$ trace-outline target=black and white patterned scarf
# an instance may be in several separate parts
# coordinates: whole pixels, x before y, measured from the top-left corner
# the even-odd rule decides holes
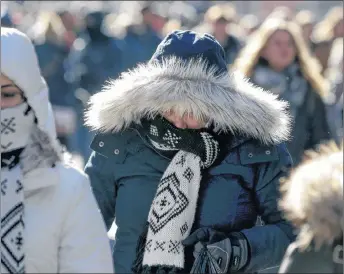
[[[1,208],[1,273],[25,273],[25,268],[24,259],[25,255],[24,250],[24,204],[23,175],[22,169],[20,166],[20,158],[25,146],[28,142],[31,130],[34,124],[34,115],[26,102],[15,107],[1,110]]]
[[[194,221],[201,179],[203,170],[208,168],[215,162],[219,155],[219,143],[210,132],[200,130],[180,129],[175,127],[162,117],[157,117],[143,126],[146,130],[146,135],[153,146],[162,153],[174,151],[176,153],[163,175],[159,184],[149,212],[147,226],[146,230],[140,238],[137,248],[137,257],[133,267],[134,273],[155,273],[161,270],[173,273],[184,270],[184,248],[181,242],[189,235]]]

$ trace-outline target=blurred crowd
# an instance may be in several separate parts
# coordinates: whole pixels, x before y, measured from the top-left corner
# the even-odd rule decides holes
[[[344,30],[342,1],[330,8],[322,18],[310,10],[277,6],[266,18],[254,13],[241,15],[236,8],[238,2],[222,1],[128,1],[73,1],[69,2],[55,1],[1,1],[1,25],[15,27],[24,32],[31,38],[35,45],[42,73],[46,80],[50,90],[50,97],[55,113],[57,129],[60,141],[71,152],[79,157],[82,166],[91,153],[89,146],[94,135],[83,124],[83,114],[90,96],[101,90],[104,83],[119,76],[122,72],[134,67],[139,63],[148,61],[165,35],[176,29],[191,29],[212,34],[224,48],[228,65],[243,73],[259,86],[280,93],[282,97],[290,102],[295,124],[293,135],[298,141],[290,150],[297,160],[304,150],[323,140],[328,133],[339,143],[343,136],[343,38]],[[291,34],[293,42],[282,35],[271,37],[276,29],[285,29]],[[296,48],[295,56],[299,61],[294,67],[289,60],[291,45]],[[285,88],[291,92],[284,93]]]

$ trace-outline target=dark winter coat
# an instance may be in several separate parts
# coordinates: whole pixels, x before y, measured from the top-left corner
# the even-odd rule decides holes
[[[282,141],[288,134],[288,118],[285,112],[285,104],[277,100],[271,95],[257,89],[238,77],[229,78],[227,74],[217,77],[200,62],[186,63],[171,58],[162,65],[154,64],[144,65],[125,75],[105,91],[97,94],[92,98],[90,108],[86,116],[88,125],[101,132],[95,138],[91,146],[94,151],[85,169],[90,178],[94,193],[108,228],[115,222],[117,226],[113,255],[116,273],[129,273],[134,260],[137,242],[147,220],[148,212],[160,180],[170,161],[152,148],[140,131],[139,120],[146,115],[164,112],[175,104],[184,111],[193,110],[196,116],[208,117],[221,129],[226,129],[230,132],[236,132],[235,137],[229,137],[226,147],[226,156],[203,176],[198,207],[192,231],[201,227],[210,227],[228,232],[241,231],[247,238],[250,248],[250,260],[243,271],[250,273],[278,265],[287,247],[293,238],[292,227],[282,217],[277,206],[279,178],[285,177],[292,164],[290,155]],[[190,269],[193,263],[192,250],[186,250],[186,269]],[[266,224],[263,226],[254,226],[259,215]]]
[[[291,140],[287,144],[288,149],[292,157],[295,167],[299,164],[305,151],[314,148],[319,144],[330,139],[330,134],[326,114],[325,105],[323,100],[317,92],[313,89],[308,81],[302,75],[299,67],[295,64],[283,72],[279,73],[275,72],[271,69],[262,60],[255,68],[251,78],[252,82],[263,88],[274,92],[282,99],[287,101],[290,105],[290,111],[294,117],[294,121],[291,136]]]
[[[122,71],[122,52],[117,40],[104,33],[102,26],[106,13],[99,11],[88,13],[85,19],[85,31],[74,42],[66,63],[68,81],[72,84],[74,91],[80,88],[87,91],[86,95],[91,95],[101,90],[104,82],[117,77]],[[77,98],[83,100],[79,94],[76,94]]]
[[[42,74],[46,81],[49,87],[49,96],[50,100],[53,105],[64,106],[72,106],[75,101],[73,98],[73,94],[70,87],[68,83],[65,79],[65,70],[64,63],[68,55],[68,50],[66,46],[60,45],[47,41],[43,43],[36,43],[35,48],[37,55]]]
[[[79,48],[72,52],[69,57],[71,63],[73,63],[74,56],[80,54],[80,58],[74,67],[69,68],[81,71],[80,78],[76,78],[76,85],[87,91],[91,95],[101,90],[104,82],[116,77],[122,72],[122,59],[121,50],[116,40],[109,37],[99,35],[100,39],[96,40],[91,40],[86,43],[85,47]]]
[[[228,65],[232,65],[237,57],[240,51],[243,46],[243,42],[241,41],[236,37],[232,35],[229,35],[226,43],[223,47],[225,52],[226,61]]]
[[[128,26],[126,30],[126,35],[121,41],[122,52],[123,68],[122,66],[123,71],[136,67],[138,63],[143,63],[149,60],[153,54],[159,44],[163,40],[159,36],[153,29],[146,25],[142,25],[135,28],[135,26]],[[140,27],[140,30],[135,29]]]
[[[291,244],[287,251],[286,256],[280,269],[279,273],[343,273],[343,240],[339,240],[341,241],[337,241],[332,245],[324,245],[318,250],[315,249],[314,245],[312,245],[305,251],[300,249],[295,243]]]

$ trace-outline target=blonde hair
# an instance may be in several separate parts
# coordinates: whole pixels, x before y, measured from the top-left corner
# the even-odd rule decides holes
[[[291,8],[290,8],[286,6],[278,6],[267,16],[266,20],[272,19],[274,18],[278,19],[282,19],[288,21],[292,20],[292,16],[293,12],[292,12]]]
[[[314,29],[312,36],[312,41],[315,43],[319,43],[323,42],[330,41],[334,38],[334,29],[337,24],[342,20],[343,20],[343,7],[334,7],[325,15],[324,19],[317,24]]]
[[[229,23],[227,27],[227,32],[230,33],[236,37],[240,40],[242,40],[246,39],[246,35],[245,30],[240,24],[234,23]]]
[[[276,31],[280,30],[287,31],[291,36],[295,44],[299,64],[304,77],[311,85],[316,92],[322,97],[326,97],[329,90],[329,84],[321,74],[321,66],[317,59],[312,56],[308,47],[302,35],[300,27],[293,22],[281,20],[276,18],[272,18],[265,21],[249,38],[245,46],[240,52],[238,57],[234,63],[232,69],[237,70],[247,77],[251,77],[254,69],[261,55],[263,49],[270,38]]]
[[[46,11],[40,11],[36,20],[36,21],[29,31],[29,35],[31,39],[38,42],[42,42],[47,39],[56,43],[59,44],[63,43],[63,36],[66,31],[65,27],[62,22],[61,18],[54,12]]]
[[[328,66],[324,74],[327,79],[334,79],[335,75],[337,75],[337,73],[343,73],[341,70],[341,66],[343,66],[343,37],[339,37],[333,41],[328,61]]]
[[[336,240],[342,236],[344,224],[343,175],[343,146],[339,147],[333,142],[328,144],[320,146],[319,151],[308,151],[305,156],[305,160],[297,169],[293,171],[288,179],[281,180],[281,189],[282,197],[279,203],[280,207],[286,215],[286,218],[292,222],[299,230],[297,241],[298,246],[303,250],[307,248],[313,240],[314,241],[316,250],[324,244],[331,244]]]
[[[242,17],[239,23],[241,27],[247,30],[252,30],[250,29],[258,28],[259,24],[260,24],[259,20],[257,16],[253,14],[247,14]]]
[[[213,23],[220,19],[220,18],[224,18],[229,22],[236,22],[237,20],[236,10],[233,4],[229,3],[223,3],[221,4],[215,5],[210,7],[206,12],[204,18],[207,24],[208,23]]]
[[[295,17],[294,20],[298,25],[302,27],[306,25],[313,24],[315,23],[315,19],[314,15],[311,11],[307,10],[302,10],[298,12]]]
[[[181,24],[180,20],[174,19],[170,19],[164,26],[162,31],[163,35],[163,36],[167,36],[170,33],[176,30],[180,30],[182,28],[182,24]]]

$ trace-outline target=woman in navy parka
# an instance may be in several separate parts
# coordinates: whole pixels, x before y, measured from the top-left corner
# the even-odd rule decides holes
[[[290,156],[283,142],[289,135],[289,118],[286,111],[286,104],[271,94],[253,86],[238,75],[229,75],[224,58],[223,48],[212,36],[188,31],[175,31],[164,39],[149,62],[125,74],[111,83],[101,92],[93,96],[86,116],[88,125],[98,132],[91,146],[94,151],[86,167],[86,172],[90,177],[93,190],[108,228],[115,222],[117,226],[113,256],[116,273],[143,272],[190,273],[203,242],[215,258],[221,273],[243,272],[250,273],[276,266],[280,263],[286,249],[293,238],[292,227],[282,218],[277,206],[279,179],[286,175],[292,164]],[[264,222],[265,226],[254,226],[259,215]]]

